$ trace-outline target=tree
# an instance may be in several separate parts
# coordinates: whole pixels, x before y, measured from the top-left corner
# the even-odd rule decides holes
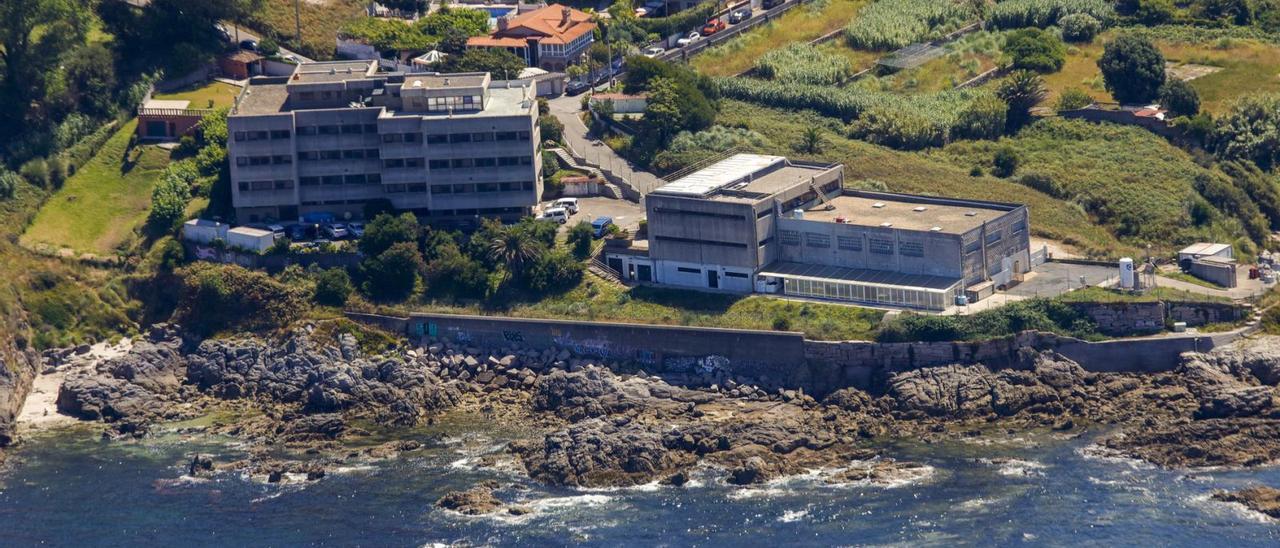
[[[408,242],[397,242],[375,257],[366,258],[362,263],[361,269],[365,277],[363,285],[364,292],[375,299],[387,301],[396,301],[405,299],[413,292],[418,273],[425,268],[421,255],[414,243]]]
[[[1076,13],[1062,17],[1059,21],[1059,26],[1061,27],[1063,39],[1070,42],[1085,43],[1092,42],[1095,37],[1102,29],[1101,22],[1089,14],[1083,13]]]
[[[581,262],[562,250],[558,250],[541,254],[533,259],[524,278],[524,283],[527,288],[538,293],[555,292],[562,291],[577,285],[582,276],[583,266]]]
[[[49,77],[63,60],[64,54],[82,43],[88,30],[91,11],[86,0],[7,0],[0,3],[0,65],[4,65],[0,78],[0,114],[0,134],[9,138],[23,134],[29,109],[34,101],[43,96]]]
[[[812,154],[816,154],[822,151],[822,134],[820,129],[816,126],[810,125],[803,134],[798,149],[802,152]]]
[[[1078,88],[1067,88],[1062,91],[1056,106],[1056,108],[1059,112],[1064,111],[1081,109],[1093,104],[1094,100],[1088,93]]]
[[[469,36],[464,31],[457,29],[449,29],[440,39],[435,48],[442,52],[451,55],[462,55],[467,50],[466,46]]]
[[[580,260],[585,259],[591,254],[594,239],[592,229],[589,223],[585,221],[580,221],[569,230],[567,237],[567,242],[571,249],[574,256]]]
[[[1099,59],[1097,63],[1102,73],[1106,87],[1116,100],[1122,103],[1141,103],[1150,101],[1156,97],[1160,88],[1165,82],[1165,60],[1159,50],[1147,38],[1129,34],[1125,34],[1106,44],[1103,55]]]
[[[1171,79],[1161,88],[1159,94],[1161,105],[1168,110],[1175,116],[1193,116],[1199,113],[1200,101],[1198,94],[1187,82],[1177,79]]]
[[[435,244],[428,247],[428,252],[431,257],[426,266],[424,277],[432,294],[442,294],[460,298],[479,298],[484,296],[488,287],[488,275],[480,263],[462,253],[456,241],[441,232],[432,232],[443,237],[431,238]]]
[[[470,8],[460,8],[445,5],[436,11],[420,19],[415,25],[420,32],[432,36],[444,36],[451,31],[457,31],[467,36],[479,36],[487,33],[489,29],[489,13],[483,10]]]
[[[0,163],[0,199],[7,199],[12,198],[21,182],[21,179],[19,175],[7,169]]]
[[[1280,94],[1270,93],[1259,95],[1247,95],[1235,101],[1227,113],[1218,118],[1216,127],[1208,137],[1209,148],[1222,160],[1248,160],[1264,170],[1271,170],[1280,164]]]
[[[544,115],[539,117],[539,125],[541,137],[543,141],[548,141],[561,142],[563,138],[564,125],[554,115]]]
[[[148,215],[148,223],[154,232],[166,232],[172,229],[174,225],[184,217],[187,204],[190,199],[190,183],[179,174],[168,171],[156,184],[152,191],[151,209]]]
[[[107,117],[115,113],[115,104],[113,93],[117,86],[115,68],[115,60],[111,51],[101,44],[93,44],[80,49],[68,59],[65,66],[68,90],[79,112],[96,117]]]
[[[421,230],[416,218],[412,213],[406,212],[398,216],[393,216],[389,214],[380,214],[367,224],[364,236],[359,239],[359,249],[367,257],[376,257],[398,243],[416,243]]]
[[[997,88],[997,95],[1009,106],[1006,121],[1006,130],[1010,133],[1016,132],[1029,122],[1031,118],[1031,109],[1038,105],[1047,96],[1042,78],[1033,72],[1024,70],[1020,70],[1013,73],[1002,81]]]
[[[261,40],[259,44],[259,51],[264,55],[270,57],[277,55],[280,51],[280,47],[276,41],[270,37],[266,37]]]
[[[494,80],[509,80],[517,78],[526,66],[524,60],[505,50],[486,48],[468,49],[460,55],[449,55],[442,64],[446,67],[443,72],[490,72]]]
[[[1065,62],[1066,50],[1062,42],[1054,33],[1036,28],[1027,28],[1013,31],[1007,34],[1003,49],[1004,53],[1010,56],[1012,68],[1030,70],[1041,73],[1049,73],[1056,72],[1061,69]]]
[[[350,277],[344,268],[331,268],[321,271],[316,277],[316,286],[314,296],[316,301],[323,305],[338,307],[345,305],[353,289]]]
[[[522,274],[527,266],[533,262],[541,253],[540,247],[525,232],[507,229],[489,243],[489,258],[497,264],[506,266],[508,276]]]
[[[303,291],[280,282],[261,272],[251,271],[237,265],[231,265],[197,262],[181,270],[182,286],[175,316],[187,328],[199,334],[208,334],[227,329],[246,330],[271,329],[285,326],[299,318],[307,308]]]

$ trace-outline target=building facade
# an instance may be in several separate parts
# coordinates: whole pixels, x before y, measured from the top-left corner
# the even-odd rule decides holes
[[[843,166],[793,162],[781,157],[738,154],[660,188],[646,197],[649,237],[647,254],[621,250],[606,255],[607,263],[631,280],[701,289],[773,293],[926,310],[944,310],[973,287],[1011,285],[1030,269],[1028,209],[1020,205],[876,192],[843,190]]]
[[[290,77],[253,79],[228,117],[229,145],[233,204],[240,222],[296,219],[307,214],[326,213],[338,219],[361,218],[366,202],[385,199],[397,210],[406,210],[427,218],[463,222],[494,216],[509,220],[529,215],[542,192],[537,107],[532,88],[525,83],[493,82],[488,74],[428,74],[378,73],[376,61],[340,61],[300,64]]]

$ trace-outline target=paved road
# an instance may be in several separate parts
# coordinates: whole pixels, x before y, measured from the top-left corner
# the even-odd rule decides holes
[[[626,181],[642,195],[646,194],[666,183],[651,173],[639,169],[607,147],[590,136],[588,129],[579,116],[581,112],[581,96],[566,96],[549,100],[550,111],[564,126],[564,141],[573,155],[584,159],[587,164],[596,168],[609,171]]]
[[[254,40],[260,42],[260,37],[255,33],[242,26],[237,26],[233,23],[229,22],[222,23],[228,30],[231,36],[233,43],[238,44],[238,42],[248,39]],[[303,62],[314,62],[313,60],[295,52],[286,49],[282,47],[280,49],[280,56],[284,56],[293,55]]]

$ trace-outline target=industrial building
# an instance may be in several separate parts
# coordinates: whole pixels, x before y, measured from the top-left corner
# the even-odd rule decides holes
[[[790,161],[780,156],[737,154],[661,187],[646,197],[648,249],[608,250],[605,262],[629,280],[700,289],[770,293],[926,310],[944,310],[961,298],[976,300],[1018,280],[1031,268],[1027,207],[1022,205],[843,189],[843,166]]]
[[[435,220],[473,222],[482,216],[513,220],[530,214],[542,191],[537,104],[531,83],[516,81],[493,82],[489,74],[379,73],[376,60],[301,63],[289,77],[252,79],[228,116],[230,166],[233,204],[240,222],[296,219],[308,214],[328,214],[338,219],[360,218],[366,201],[388,199],[393,207]]]

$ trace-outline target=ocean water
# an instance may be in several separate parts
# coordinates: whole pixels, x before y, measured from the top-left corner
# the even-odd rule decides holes
[[[319,482],[272,485],[231,472],[195,481],[183,475],[193,452],[212,454],[222,463],[244,456],[233,441],[165,435],[140,441],[105,443],[86,431],[39,436],[18,448],[0,478],[0,546],[267,546],[588,545],[592,546],[965,545],[1147,545],[1207,546],[1278,545],[1280,522],[1207,497],[1215,490],[1259,483],[1280,486],[1280,468],[1192,473],[1160,470],[1131,461],[1093,456],[1087,439],[1034,438],[1030,443],[923,444],[904,441],[883,447],[886,454],[932,466],[926,477],[889,486],[858,484],[828,485],[817,472],[747,488],[722,485],[715,470],[696,472],[694,485],[682,488],[650,486],[615,490],[548,489],[513,472],[475,467],[477,456],[503,447],[500,433],[454,432],[428,439],[431,447],[398,458],[335,471]],[[435,508],[434,502],[447,491],[467,488],[486,478],[501,481],[498,497],[533,509],[525,516],[468,517]]]

